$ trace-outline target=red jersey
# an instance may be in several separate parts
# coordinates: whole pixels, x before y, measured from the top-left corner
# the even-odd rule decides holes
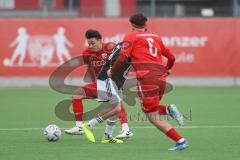
[[[160,73],[156,73],[160,70],[155,66],[163,67],[162,56],[166,57],[168,60],[167,67],[170,69],[173,65],[175,60],[174,56],[170,50],[164,45],[160,37],[158,35],[148,32],[138,31],[126,35],[122,43],[131,44],[123,50],[122,54],[126,57],[130,57],[131,59],[132,64],[136,71],[138,76],[143,75],[137,71],[148,70],[149,72],[153,72],[159,75],[161,75]],[[121,66],[117,61],[116,64],[112,69],[112,72],[117,71],[118,67],[116,66]]]
[[[111,53],[110,51],[106,51],[104,50],[105,44],[103,44],[103,46],[101,50],[95,52],[88,48],[83,51],[84,63],[88,65],[90,69],[94,71],[95,76],[99,76],[98,75],[101,69],[104,65],[106,62],[108,58]]]

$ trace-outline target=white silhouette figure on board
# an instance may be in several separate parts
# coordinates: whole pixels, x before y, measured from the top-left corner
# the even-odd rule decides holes
[[[23,61],[26,56],[27,52],[27,44],[30,36],[27,33],[27,32],[26,28],[22,27],[21,26],[18,30],[18,35],[17,37],[10,45],[11,48],[15,46],[16,46],[16,47],[12,55],[11,59],[5,59],[5,61],[6,65],[11,66],[13,65],[15,60],[16,60],[18,56],[19,57],[18,64],[20,66],[24,65],[23,64]]]
[[[53,37],[56,47],[56,53],[60,64],[64,63],[64,57],[67,60],[71,59],[70,53],[69,52],[66,46],[67,44],[67,46],[72,48],[73,46],[73,44],[66,38],[65,33],[65,29],[63,27],[59,27],[57,32]]]

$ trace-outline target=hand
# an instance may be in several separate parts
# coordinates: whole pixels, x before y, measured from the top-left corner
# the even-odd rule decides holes
[[[111,72],[111,67],[107,72],[108,77],[111,77],[112,73]]]
[[[166,72],[166,76],[169,76],[171,73],[171,69],[167,69]]]
[[[72,48],[75,46],[71,43],[69,43],[69,47]]]
[[[170,70],[167,66],[166,69],[166,74],[165,72],[164,76],[169,76],[171,73],[171,68]]]

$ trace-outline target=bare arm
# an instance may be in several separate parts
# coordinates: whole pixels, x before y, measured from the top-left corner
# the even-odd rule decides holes
[[[12,48],[13,47],[18,43],[18,38],[16,38],[9,46]]]
[[[68,46],[72,48],[73,48],[73,45],[66,37],[65,41],[67,45]]]

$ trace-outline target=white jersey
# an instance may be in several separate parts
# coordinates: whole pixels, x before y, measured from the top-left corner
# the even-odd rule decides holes
[[[122,46],[121,44],[117,44],[113,50],[111,55],[109,56],[108,60],[102,68],[97,79],[97,84],[98,100],[101,101],[108,101],[112,104],[116,103],[121,102],[122,98],[122,91],[121,87],[124,82],[126,80],[124,79],[123,83],[119,83],[119,81],[114,80],[117,78],[109,78],[107,75],[107,71],[112,65],[115,61],[120,51]],[[122,79],[123,75],[116,79]]]

